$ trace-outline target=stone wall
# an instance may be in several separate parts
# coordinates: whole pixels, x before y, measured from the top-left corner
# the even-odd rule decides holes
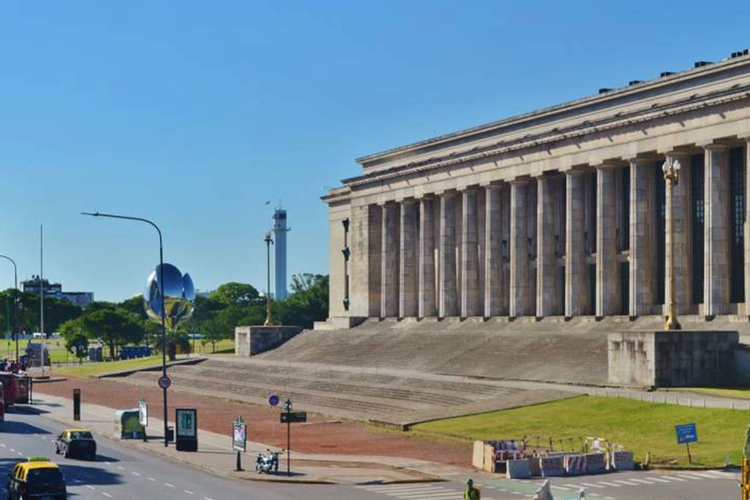
[[[739,333],[735,331],[646,331],[610,333],[608,337],[608,379],[611,384],[631,386],[679,387],[727,385],[733,383],[736,364],[735,359],[739,346]]]
[[[296,326],[239,326],[235,328],[235,354],[239,357],[249,357],[275,349],[301,332],[304,328]]]

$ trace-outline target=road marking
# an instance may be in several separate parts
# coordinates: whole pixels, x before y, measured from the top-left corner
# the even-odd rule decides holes
[[[690,475],[684,474],[679,474],[681,475],[676,475],[676,477],[679,477],[694,480],[701,480],[701,478]]]
[[[137,472],[133,471],[130,473],[136,476],[141,476],[141,474]]]
[[[622,486],[623,485],[621,485],[614,483],[602,481],[601,480],[598,484],[604,485],[606,486],[618,488]]]
[[[95,487],[94,487],[90,485],[85,485],[86,487],[87,488],[91,490],[95,490]]]
[[[716,477],[712,475],[710,475],[706,473],[695,472],[691,472],[690,475],[698,476],[699,477],[709,479],[716,479]]]
[[[185,493],[191,495],[195,494],[194,493],[194,492],[188,490],[184,490]]]
[[[154,482],[156,481],[156,479],[152,477],[148,477],[148,480]]]
[[[204,500],[213,500],[212,498],[208,497],[204,497]]]
[[[656,481],[662,483],[670,483],[671,481],[667,479],[655,477],[650,477],[649,480],[654,481]]]
[[[12,448],[10,448],[9,451],[14,452],[16,452],[16,450]]]
[[[106,492],[102,492],[103,495],[109,498],[112,498],[112,494],[111,496],[110,494]]]
[[[588,483],[581,483],[581,485],[594,488],[601,489],[606,487],[604,486],[600,486],[596,484]]]
[[[632,481],[618,480],[614,480],[612,481],[621,484],[632,486],[638,486],[638,483],[630,482]]]
[[[172,488],[174,488],[174,485],[169,483],[164,483],[165,486]]]
[[[648,485],[654,484],[652,481],[648,480],[633,478],[632,478],[629,480],[636,482],[644,484],[650,484]]]
[[[684,482],[686,480],[676,476],[660,476],[663,478],[668,480],[672,480],[680,482]]]
[[[121,470],[125,470],[125,468],[121,466],[117,466],[118,469]]]

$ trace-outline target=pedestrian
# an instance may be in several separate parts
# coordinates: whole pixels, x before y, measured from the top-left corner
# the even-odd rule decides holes
[[[468,479],[466,485],[467,483],[467,487],[464,493],[464,497],[463,495],[464,500],[481,500],[481,495],[480,490],[474,487],[473,479]]]

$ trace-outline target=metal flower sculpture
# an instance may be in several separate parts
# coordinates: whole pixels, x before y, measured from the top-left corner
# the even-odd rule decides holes
[[[160,324],[161,320],[162,305],[161,294],[164,293],[165,321],[167,328],[173,330],[181,323],[189,319],[193,312],[195,297],[195,289],[189,274],[182,275],[178,268],[170,264],[164,264],[164,285],[160,284],[161,274],[161,266],[157,266],[155,270],[149,275],[144,293],[144,307],[149,318]]]

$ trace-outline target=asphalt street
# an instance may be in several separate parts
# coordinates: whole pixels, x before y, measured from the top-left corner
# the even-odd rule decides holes
[[[61,424],[45,418],[41,412],[19,407],[8,414],[0,436],[0,474],[3,499],[5,494],[6,477],[19,459],[30,456],[47,456],[59,464],[67,480],[70,498],[83,500],[122,499],[168,499],[225,500],[252,499],[277,500],[337,500],[460,500],[464,477],[457,476],[443,483],[347,486],[277,484],[222,478],[145,453],[104,438],[98,438],[99,454],[95,462],[65,459],[54,454],[54,438],[64,429]],[[586,498],[607,500],[694,500],[739,498],[738,474],[720,471],[695,472],[625,472],[586,477],[556,478],[552,480],[555,499],[576,498],[579,488],[586,489]],[[478,480],[485,500],[504,500],[512,498],[532,498],[542,481],[494,479]]]

